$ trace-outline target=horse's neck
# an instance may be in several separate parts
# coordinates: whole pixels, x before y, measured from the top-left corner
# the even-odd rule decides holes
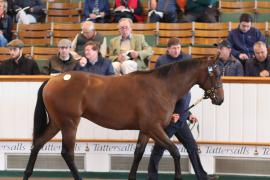
[[[195,85],[197,82],[197,74],[195,70],[194,69],[190,71],[182,72],[177,68],[174,72],[170,73],[166,80],[167,86],[169,88],[173,95],[177,100],[179,99],[191,89],[193,85]]]

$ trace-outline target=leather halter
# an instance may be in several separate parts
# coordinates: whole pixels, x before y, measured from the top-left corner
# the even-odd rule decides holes
[[[208,66],[208,75],[207,79],[210,78],[211,86],[211,88],[207,90],[206,89],[204,95],[204,99],[212,98],[210,99],[212,99],[216,97],[215,90],[221,88],[222,88],[222,83],[220,83],[214,82],[221,78],[220,77],[221,75],[217,73],[218,72],[214,70],[218,67],[217,66],[215,63],[214,65]]]

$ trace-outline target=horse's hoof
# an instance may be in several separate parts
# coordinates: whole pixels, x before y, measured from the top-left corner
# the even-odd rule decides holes
[[[174,180],[182,180],[182,177],[175,177]]]

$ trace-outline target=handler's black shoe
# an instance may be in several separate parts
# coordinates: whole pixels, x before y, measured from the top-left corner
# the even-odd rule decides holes
[[[207,178],[207,180],[215,180],[219,179],[219,176],[213,175],[208,175]]]

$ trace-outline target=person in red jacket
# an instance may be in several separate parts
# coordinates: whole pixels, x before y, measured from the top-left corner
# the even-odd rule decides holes
[[[117,22],[122,18],[128,18],[132,19],[133,22],[143,22],[143,9],[140,0],[115,0],[114,17],[114,21]]]

